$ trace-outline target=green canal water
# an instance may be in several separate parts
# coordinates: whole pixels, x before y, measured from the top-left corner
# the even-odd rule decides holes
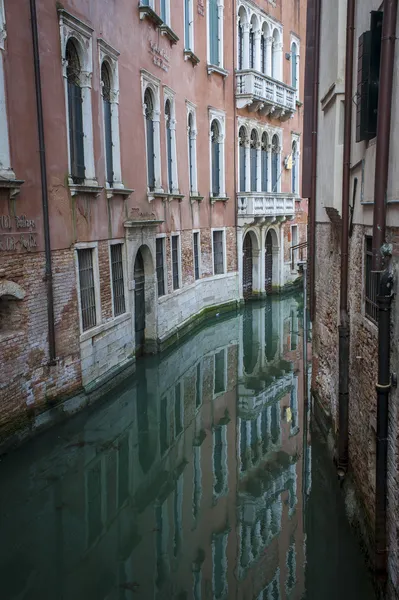
[[[136,373],[91,409],[0,459],[0,597],[5,600],[98,600],[161,599],[310,600],[373,600],[373,591],[359,548],[347,523],[334,472],[323,443],[308,420],[302,327],[302,297],[257,303],[212,320],[165,354],[137,360]]]

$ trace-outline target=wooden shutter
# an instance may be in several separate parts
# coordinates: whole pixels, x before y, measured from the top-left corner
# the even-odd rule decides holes
[[[191,49],[190,36],[190,23],[189,4],[189,0],[185,0],[185,49],[187,50]]]
[[[72,178],[75,183],[82,183],[85,178],[84,153],[84,145],[82,99],[82,91],[80,87],[72,82],[68,82],[68,98],[69,120],[70,153],[71,169],[71,174]]]
[[[261,40],[261,69],[262,73],[266,74],[266,47],[265,38],[263,34],[262,33]]]

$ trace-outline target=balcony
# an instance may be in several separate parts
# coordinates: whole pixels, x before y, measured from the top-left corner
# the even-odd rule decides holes
[[[292,220],[295,215],[295,202],[296,196],[291,194],[276,194],[264,192],[241,192],[237,194],[238,216],[242,224],[249,224],[255,222],[260,222],[268,220],[271,222],[278,221]]]
[[[280,81],[274,79],[257,71],[251,69],[249,70],[242,70],[237,73],[237,87],[236,91],[237,107],[239,109],[247,107],[249,111],[257,112],[262,115],[267,115],[271,117],[285,121],[292,117],[296,109],[296,93],[295,89]]]

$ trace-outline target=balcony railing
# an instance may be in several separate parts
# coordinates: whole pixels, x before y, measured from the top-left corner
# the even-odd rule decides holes
[[[242,70],[237,73],[237,87],[236,92],[237,104],[237,108],[242,108],[247,107],[264,115],[269,115],[284,121],[290,118],[294,113],[296,109],[296,93],[295,89],[280,81],[274,79],[257,71],[251,70]]]
[[[241,217],[254,219],[257,218],[268,218],[275,219],[279,217],[292,218],[295,216],[295,196],[287,194],[275,194],[264,192],[241,192],[237,194],[238,204],[238,216]]]

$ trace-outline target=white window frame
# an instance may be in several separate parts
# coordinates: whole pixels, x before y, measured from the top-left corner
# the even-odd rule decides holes
[[[296,160],[297,158],[296,181],[296,189],[291,191],[298,197],[300,196],[299,190],[300,192],[300,171],[301,173],[300,164],[300,159],[301,155],[300,150],[300,135],[296,134],[292,134],[291,145],[291,154],[292,152],[292,146],[295,141],[297,149],[297,153]],[[292,172],[291,174],[291,189],[292,187]],[[294,163],[292,163],[293,169],[294,167]],[[294,157],[291,158],[294,159]]]
[[[211,228],[211,234],[212,256],[212,272],[214,277],[221,277],[227,273],[227,263],[226,240],[226,228],[224,227],[222,228]],[[223,246],[223,273],[216,275],[214,270],[215,266],[214,255],[214,232],[218,231],[222,231],[223,235],[222,234]]]
[[[181,232],[170,232],[170,257],[171,263],[172,285],[172,293],[179,291],[182,287],[182,278],[181,255]],[[178,270],[179,268],[178,277],[178,282],[179,284],[177,289],[174,289],[173,284],[173,277],[174,273],[173,268],[173,255],[172,238],[177,236],[178,240]]]
[[[219,65],[214,65],[210,60],[210,38],[209,33],[210,29],[209,24],[209,16],[210,12],[209,5],[209,0],[207,0],[206,20],[207,34],[207,56],[208,74],[214,71],[221,73],[223,75],[227,75],[227,71],[225,71],[224,66],[224,55],[223,51],[224,45],[224,29],[223,25],[224,17],[224,0],[217,0],[218,18],[218,43]]]
[[[189,188],[189,195],[192,197],[199,197],[198,184],[198,176],[197,153],[197,137],[198,133],[197,128],[196,105],[187,100],[186,101],[187,123],[187,135],[188,157]],[[190,136],[193,144],[193,174],[192,189],[191,191],[190,163]],[[190,114],[191,114],[193,122],[193,130],[190,134],[189,129],[188,123]]]
[[[297,49],[297,54],[296,75],[297,85],[296,90],[296,94],[297,100],[300,96],[300,42],[299,38],[295,35],[291,33],[290,42],[290,50],[291,62],[293,57],[292,52],[292,47],[295,42]],[[290,83],[293,88],[292,73],[292,65],[291,67],[291,81]]]
[[[194,5],[194,0],[185,0],[184,5],[184,50],[190,52],[194,53],[194,8],[193,3]],[[188,7],[188,19],[189,27],[188,32],[189,48],[186,47],[186,15],[187,5]]]
[[[148,4],[146,4],[141,0],[139,0],[139,6],[147,6],[153,10],[155,11],[155,0],[148,0]]]
[[[0,0],[0,177],[3,179],[11,180],[15,179],[15,174],[11,166],[10,142],[8,121],[6,95],[6,87],[4,67],[4,60],[5,42],[7,35],[5,13],[4,0]]]
[[[270,189],[271,193],[276,194],[281,193],[282,175],[282,165],[283,133],[283,129],[271,129],[271,137],[269,138],[270,144]],[[272,154],[273,138],[275,134],[278,137],[279,147],[277,167],[277,190],[273,190],[272,185]]]
[[[111,295],[112,305],[112,315],[114,319],[120,317],[125,314],[130,312],[129,303],[129,297],[127,281],[127,265],[126,246],[124,237],[119,239],[115,239],[109,240],[108,245],[109,264],[110,278]],[[122,258],[122,266],[123,274],[124,290],[125,308],[125,312],[115,318],[114,309],[114,293],[112,273],[112,267],[111,246],[121,244],[122,246],[121,250]]]
[[[199,229],[193,229],[192,232],[192,239],[193,261],[193,270],[194,280],[198,282],[201,278],[202,272],[201,249],[201,230]],[[194,234],[197,233],[198,235],[198,267],[199,277],[197,281],[195,278],[195,264],[194,243]]]
[[[154,165],[155,187],[154,191],[150,191],[148,187],[148,170],[147,157],[146,160],[147,184],[147,189],[148,199],[151,201],[155,193],[165,193],[162,187],[161,154],[160,131],[160,80],[149,72],[141,68],[142,107],[143,109],[143,121],[145,136],[145,143],[146,157],[147,155],[147,140],[146,117],[145,112],[146,108],[144,100],[145,91],[148,87],[152,92],[154,100],[153,120],[154,134]]]
[[[93,55],[92,47],[93,29],[72,14],[63,9],[59,9],[59,14],[62,66],[62,70],[64,82],[65,96],[68,155],[69,184],[73,189],[74,185],[71,174],[69,126],[68,91],[66,50],[67,44],[70,39],[74,40],[79,57],[81,69],[81,76],[80,81],[82,92],[82,105],[84,138],[83,141],[84,148],[85,180],[83,185],[90,187],[98,187],[95,171],[93,130],[92,95]]]
[[[163,296],[158,296],[158,287],[157,290],[157,299],[162,298],[168,295],[168,278],[166,251],[166,244],[167,234],[163,233],[159,234],[156,234],[155,238],[158,239],[162,239],[163,253],[163,264],[164,286],[164,292]],[[156,255],[155,257],[155,272],[157,276],[156,269]],[[156,253],[156,249],[155,247],[155,251]],[[173,281],[172,284],[173,286]]]
[[[171,113],[170,114],[171,147],[172,158],[171,156],[172,164],[172,189],[171,194],[179,194],[178,173],[177,153],[176,130],[176,117],[175,96],[175,92],[167,86],[163,86],[164,98],[165,131],[166,151],[167,162],[168,161],[167,136],[167,129],[165,109],[167,100],[169,100]],[[167,181],[168,183],[167,190],[169,194],[169,178],[168,169],[169,165],[167,163]]]
[[[93,336],[93,332],[102,322],[101,296],[100,287],[99,256],[98,258],[98,242],[83,242],[75,244],[74,249],[75,267],[77,287],[79,321],[80,333],[81,335],[89,338]],[[96,317],[96,323],[91,329],[83,330],[82,314],[81,309],[81,301],[80,282],[79,265],[78,250],[92,249],[93,261],[94,291],[95,289]]]
[[[219,129],[219,135],[220,155],[219,159],[220,179],[220,190],[218,198],[226,198],[225,166],[225,127],[226,113],[221,110],[210,107],[208,108],[209,128],[209,156],[210,178],[209,182],[210,184],[210,197],[212,200],[212,134],[211,127],[214,120],[218,121]]]
[[[100,87],[102,91],[101,80],[101,68],[103,63],[106,62],[111,75],[111,121],[112,141],[113,179],[113,187],[111,188],[106,180],[107,192],[115,189],[123,190],[124,186],[122,182],[121,163],[120,136],[119,111],[119,75],[118,60],[120,53],[101,38],[97,40],[98,45],[100,76]],[[103,109],[101,105],[102,117],[103,140],[104,154],[104,163],[106,168],[106,150]]]
[[[271,52],[272,56],[271,65],[271,76],[274,69],[273,65],[275,60],[276,72],[273,78],[279,81],[283,81],[283,31],[281,27],[274,26],[271,36],[272,38]],[[276,41],[274,37],[276,31],[278,35],[278,40]]]
[[[170,28],[171,28],[171,17],[170,0],[165,0],[165,5],[166,17],[164,21],[163,21],[166,26]],[[160,11],[160,17],[161,15],[161,10]],[[161,4],[160,7],[161,8]]]

